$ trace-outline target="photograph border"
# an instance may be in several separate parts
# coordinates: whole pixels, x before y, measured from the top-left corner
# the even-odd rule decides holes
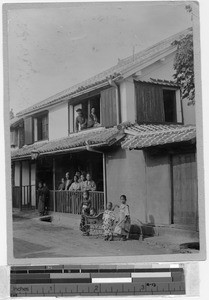
[[[142,255],[132,256],[115,256],[93,257],[76,257],[32,258],[14,258],[13,253],[13,237],[12,220],[11,171],[11,165],[10,148],[9,123],[9,90],[8,67],[8,49],[7,44],[8,40],[7,21],[7,11],[13,9],[17,9],[45,7],[61,7],[71,5],[71,3],[38,3],[16,4],[3,4],[3,50],[4,82],[4,114],[5,136],[6,177],[6,190],[7,222],[7,260],[8,264],[13,265],[42,264],[79,264],[121,264],[125,263],[134,264],[148,262],[173,262],[194,261],[205,260],[206,256],[205,214],[204,185],[204,171],[203,148],[203,129],[202,112],[201,69],[200,46],[200,30],[199,7],[197,2],[189,1],[175,1],[192,4],[194,12],[193,25],[194,41],[194,53],[195,87],[196,91],[195,94],[198,95],[198,105],[196,105],[197,150],[198,182],[198,198],[199,220],[200,248],[199,253],[179,254]],[[164,2],[165,4],[170,1],[157,1],[160,3]],[[174,0],[172,4],[176,4]]]

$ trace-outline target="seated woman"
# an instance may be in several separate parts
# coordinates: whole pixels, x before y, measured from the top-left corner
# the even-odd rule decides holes
[[[69,189],[69,191],[76,191],[80,190],[80,183],[78,181],[78,176],[75,175],[74,177],[74,181],[71,185]]]
[[[115,234],[120,236],[121,240],[126,241],[127,238],[130,230],[130,216],[129,207],[126,203],[127,200],[125,195],[121,195],[120,200],[121,200],[121,204],[120,206],[116,205],[115,206],[119,207],[119,217],[116,227],[115,225],[114,234]]]

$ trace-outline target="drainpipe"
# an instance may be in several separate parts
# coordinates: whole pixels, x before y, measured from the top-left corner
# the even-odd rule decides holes
[[[116,88],[116,109],[117,121],[117,125],[119,125],[121,121],[120,112],[120,95],[119,86],[111,79],[108,80],[108,81],[111,86]]]
[[[86,149],[87,151],[92,152],[98,153],[102,154],[103,158],[103,177],[104,181],[103,181],[104,197],[104,207],[106,210],[107,202],[107,188],[106,173],[106,158],[105,153],[101,151],[95,150],[88,145],[87,144]]]
[[[56,209],[55,204],[56,206],[55,199],[55,188],[56,190],[55,183],[55,172],[56,170],[55,159],[53,156],[53,210],[55,213]]]

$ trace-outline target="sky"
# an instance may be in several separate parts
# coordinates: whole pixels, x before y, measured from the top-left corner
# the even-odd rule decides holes
[[[191,26],[191,16],[185,9],[185,3],[181,2],[134,2],[116,2],[114,3],[73,3],[45,6],[28,6],[23,8],[9,9],[8,14],[8,60],[9,92],[10,106],[15,114],[25,108],[45,99],[110,67],[117,64],[118,60],[126,57],[132,54],[135,46],[135,53],[157,42]]]

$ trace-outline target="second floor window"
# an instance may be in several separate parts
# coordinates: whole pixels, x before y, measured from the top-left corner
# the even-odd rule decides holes
[[[164,89],[163,92],[164,111],[165,118],[165,122],[177,122],[176,109],[176,94],[175,90]]]
[[[17,128],[13,128],[10,132],[10,136],[11,144],[12,147],[19,147],[19,148],[23,147],[24,143],[24,128],[22,123],[21,125],[16,127]]]
[[[34,117],[34,141],[39,141],[48,139],[48,115],[46,114],[40,116]]]
[[[172,88],[166,87],[156,84],[140,82],[135,82],[136,104],[136,118],[138,123],[182,123],[182,112],[180,102],[180,96],[178,99],[176,96],[177,88]],[[178,116],[177,113],[177,104],[178,106]]]
[[[101,126],[106,127],[110,127],[114,126],[118,124],[119,114],[117,110],[116,97],[116,87],[110,87],[100,91],[96,95],[86,98],[80,99],[78,98],[74,101],[70,103],[69,108],[69,133]]]

